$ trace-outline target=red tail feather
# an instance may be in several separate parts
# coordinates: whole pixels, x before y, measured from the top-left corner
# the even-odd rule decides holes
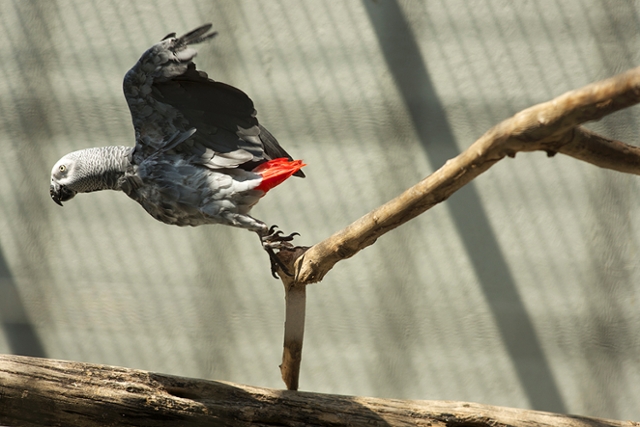
[[[261,184],[256,187],[256,189],[266,192],[283,182],[304,166],[307,166],[300,160],[290,160],[286,158],[278,158],[266,162],[260,165],[252,171],[259,174],[263,177]]]

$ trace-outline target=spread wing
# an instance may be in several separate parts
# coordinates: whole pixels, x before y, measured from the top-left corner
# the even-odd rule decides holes
[[[213,169],[239,167],[250,169],[270,159],[281,157],[291,158],[272,135],[258,123],[252,100],[242,91],[229,85],[209,79],[206,73],[198,70],[192,61],[197,52],[189,46],[213,38],[217,32],[210,32],[211,24],[207,24],[180,37],[170,34],[145,52],[125,77],[123,87],[132,116],[136,137],[133,161],[138,163],[150,156],[158,156],[170,151],[181,155],[190,162],[198,163]]]

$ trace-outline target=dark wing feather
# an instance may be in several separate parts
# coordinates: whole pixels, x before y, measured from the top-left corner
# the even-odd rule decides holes
[[[177,38],[172,33],[144,53],[138,62],[125,76],[124,91],[132,114],[137,142],[133,161],[141,161],[148,157],[170,149],[194,162],[213,168],[240,167],[250,169],[272,158],[283,157],[291,158],[272,135],[258,123],[253,103],[244,92],[229,85],[209,79],[206,73],[197,70],[192,60],[196,54],[195,50],[187,46],[212,38],[216,33],[208,33],[212,25],[208,24]]]
[[[258,123],[253,102],[244,92],[232,86],[208,78],[205,72],[196,70],[195,64],[191,63],[184,74],[167,81],[154,83],[152,95],[159,101],[172,106],[177,109],[191,126],[198,130],[192,138],[196,146],[214,148],[221,155],[241,148],[254,156],[251,160],[238,166],[248,169],[252,169],[266,160],[283,157],[292,159],[269,131]],[[304,176],[303,172],[298,170],[297,176]]]
[[[169,104],[184,113],[186,119],[188,115],[192,118],[208,117],[215,121],[216,125],[234,132],[238,126],[249,128],[258,124],[253,103],[249,97],[242,91],[229,85],[209,79],[206,73],[196,70],[195,64],[191,62],[184,73],[166,81],[154,82],[153,86],[154,90],[153,94],[157,100]]]
[[[277,140],[266,128],[259,124],[260,135],[259,136],[263,144],[264,149],[267,154],[271,159],[280,158],[284,157],[292,160],[292,158],[279,144]],[[305,178],[305,174],[301,171],[303,170],[299,170],[292,175],[296,176]]]

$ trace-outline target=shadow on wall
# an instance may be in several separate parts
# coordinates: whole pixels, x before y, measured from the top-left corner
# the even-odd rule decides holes
[[[46,357],[44,348],[26,312],[12,276],[5,260],[4,255],[0,250],[0,321],[12,354],[39,357]]]
[[[522,387],[533,409],[564,413],[566,409],[548,363],[507,264],[484,210],[474,184],[470,183],[450,198],[447,205],[491,310]],[[417,44],[400,7],[396,1],[379,1],[363,0],[384,57],[409,113],[417,134],[434,170],[440,167],[449,159],[459,154],[454,138],[442,105],[435,91]]]

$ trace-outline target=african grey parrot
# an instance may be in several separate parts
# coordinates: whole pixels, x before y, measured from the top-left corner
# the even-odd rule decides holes
[[[123,88],[132,116],[136,139],[135,147],[115,146],[84,149],[67,154],[54,165],[51,173],[50,196],[57,204],[72,199],[76,194],[108,189],[120,190],[142,205],[148,213],[161,222],[182,226],[196,226],[206,224],[224,224],[251,230],[258,234],[272,261],[272,272],[277,261],[272,248],[292,239],[294,234],[287,236],[249,215],[250,210],[266,192],[293,175],[305,177],[300,168],[305,165],[299,160],[294,161],[271,134],[257,122],[253,101],[243,92],[229,85],[209,79],[206,73],[198,70],[192,61],[197,52],[190,46],[213,38],[217,33],[209,32],[212,24],[206,24],[180,37],[172,33],[146,51],[124,78]]]

